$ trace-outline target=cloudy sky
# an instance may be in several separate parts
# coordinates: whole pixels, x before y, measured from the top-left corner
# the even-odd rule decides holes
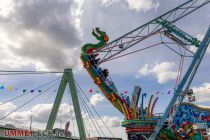
[[[92,105],[96,108],[104,121],[116,135],[118,137],[125,136],[124,129],[120,127],[120,123],[124,117],[115,109],[110,104],[102,94],[94,93],[98,89],[84,69],[79,58],[82,45],[89,42],[96,43],[96,39],[90,35],[93,28],[98,27],[109,35],[111,41],[122,35],[186,1],[184,0],[8,0],[0,2],[0,66],[0,70],[38,70],[61,71],[66,68],[73,68],[75,78],[84,91]],[[148,93],[145,104],[149,101],[149,96],[157,92],[165,93],[174,88],[180,58],[165,47],[159,47],[158,50],[153,49],[118,59],[102,65],[110,70],[112,79],[116,84],[119,91],[124,91],[128,90],[128,97],[132,94],[133,87],[137,85],[142,87],[142,92]],[[5,119],[1,120],[2,124],[8,121],[17,125],[23,124],[28,127],[31,111],[33,112],[33,128],[44,129],[56,94],[55,90],[58,88],[59,79],[57,84],[35,100],[10,115]],[[209,63],[210,55],[210,47],[206,53],[192,84],[196,97],[196,104],[204,106],[210,106],[210,67]],[[203,37],[210,23],[209,5],[206,6],[177,22],[176,25],[191,35],[201,40]],[[30,75],[14,76],[0,75],[0,85],[10,85],[19,89],[33,89],[48,82],[61,77],[61,75],[45,74],[47,75]],[[65,122],[71,118],[75,119],[74,115],[70,115],[74,108],[69,103],[67,91],[63,99],[56,122],[55,127],[64,127]],[[14,110],[38,94],[38,92],[33,94],[28,94],[16,100],[0,106],[0,118]],[[168,98],[172,98],[172,94],[158,94],[154,96],[159,96],[160,99],[156,107],[156,112],[163,112],[169,102]],[[21,91],[16,91],[0,90],[0,103],[4,102],[21,94]],[[187,59],[184,64],[182,76],[183,76],[191,60]],[[84,119],[90,118],[90,114],[87,114],[84,109],[82,112]],[[107,135],[110,135],[99,119],[99,124]],[[146,46],[147,42],[134,46],[138,48]],[[73,132],[73,122],[69,127]],[[91,87],[93,89],[93,93],[88,92]],[[195,51],[193,47],[190,50]],[[43,90],[48,88],[44,86]],[[77,131],[74,135],[78,135]]]

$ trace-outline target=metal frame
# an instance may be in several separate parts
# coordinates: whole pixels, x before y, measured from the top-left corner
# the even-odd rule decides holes
[[[188,90],[194,77],[197,70],[203,57],[210,42],[210,27],[209,27],[207,32],[206,32],[205,36],[200,45],[194,56],[194,58],[191,63],[188,69],[181,82],[178,86],[177,90],[175,91],[174,95],[167,108],[160,120],[157,126],[156,127],[155,132],[150,136],[149,140],[155,140],[155,139],[159,133],[165,121],[168,117],[169,113],[173,107],[173,106],[175,103],[177,104],[174,115],[176,114],[176,110],[180,109],[179,108],[179,106],[183,100],[185,96],[186,91]],[[184,93],[185,94],[180,94],[180,93]]]
[[[167,21],[171,23],[174,23],[184,17],[202,7],[210,2],[210,0],[190,0],[186,2],[173,9],[162,15],[156,18],[137,28],[120,37],[113,41],[109,43],[103,48],[95,52],[95,53],[102,52],[104,53],[102,58],[100,62],[98,63],[100,64],[104,62],[108,61],[112,59],[118,55],[123,53],[124,51],[142,41],[148,38],[153,35],[160,33],[163,31],[163,28],[161,24],[156,21],[158,21],[162,20]]]

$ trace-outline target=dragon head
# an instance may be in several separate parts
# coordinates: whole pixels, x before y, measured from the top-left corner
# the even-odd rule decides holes
[[[107,34],[99,29],[101,28],[96,27],[95,30],[93,30],[94,37],[95,35],[97,39],[101,41],[103,41],[107,43],[109,39],[108,35],[105,35]]]

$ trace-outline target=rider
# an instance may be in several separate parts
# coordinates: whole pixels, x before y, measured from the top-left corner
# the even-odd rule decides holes
[[[110,78],[109,76],[109,72],[108,69],[103,69],[103,71],[102,72],[105,78],[105,81],[104,82],[111,88],[113,92],[117,92],[117,90],[114,84]]]
[[[102,71],[105,78],[105,81],[109,75],[109,73],[108,69],[103,69],[103,71]]]

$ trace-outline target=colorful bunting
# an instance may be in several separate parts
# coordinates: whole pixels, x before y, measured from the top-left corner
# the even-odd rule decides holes
[[[13,87],[11,86],[7,86],[7,88],[5,89],[9,90],[13,90]]]
[[[42,90],[38,90],[39,93],[43,91]]]
[[[31,93],[35,92],[33,91],[35,90],[30,90]]]
[[[24,93],[28,90],[23,89],[23,93]]]

